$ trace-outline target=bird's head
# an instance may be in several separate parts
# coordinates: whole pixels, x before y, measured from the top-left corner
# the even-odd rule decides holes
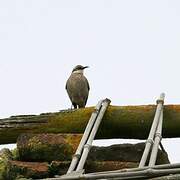
[[[89,66],[86,66],[78,65],[74,67],[72,73],[83,73],[84,69],[89,68]]]

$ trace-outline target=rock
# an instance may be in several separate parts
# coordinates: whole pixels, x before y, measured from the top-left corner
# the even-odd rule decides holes
[[[78,134],[23,134],[18,137],[17,142],[17,147],[19,155],[19,159],[22,161],[36,161],[41,162],[45,161],[50,162],[54,160],[64,161],[65,160],[71,160],[72,155],[74,154],[77,147],[81,139],[82,135]]]
[[[19,179],[26,178],[33,178],[31,179],[40,178],[45,178],[49,177],[49,168],[48,163],[31,162],[27,162],[15,161],[10,160],[6,168],[6,179],[9,180]]]

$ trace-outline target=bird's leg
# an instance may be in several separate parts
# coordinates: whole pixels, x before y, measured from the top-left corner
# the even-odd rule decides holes
[[[71,104],[74,106],[74,109],[77,109],[77,105],[74,103]]]

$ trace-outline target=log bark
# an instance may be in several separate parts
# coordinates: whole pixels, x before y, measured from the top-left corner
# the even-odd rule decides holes
[[[4,119],[0,119],[0,144],[15,143],[17,138],[19,134],[24,133],[83,133],[87,123],[94,109],[93,107],[92,107],[75,110],[66,110],[54,113],[48,113],[37,115],[31,115],[13,116],[9,118]],[[125,138],[142,139],[146,139],[148,135],[154,116],[156,108],[156,105],[144,105],[140,106],[109,106],[100,126],[99,130],[96,137],[97,139],[112,138]],[[165,105],[164,110],[163,136],[163,138],[169,138],[180,137],[180,105]]]
[[[23,134],[18,137],[17,143],[17,151],[19,156],[17,159],[21,161],[32,161],[41,162],[62,161],[67,161],[72,159],[72,157],[76,150],[80,141],[81,135],[71,134]],[[88,161],[109,161],[132,162],[140,162],[141,157],[144,151],[145,143],[139,143],[137,144],[118,144],[105,147],[92,146],[92,147],[88,156]],[[168,157],[167,153],[164,152],[159,149],[157,157],[157,161],[156,164],[166,164],[170,163]]]

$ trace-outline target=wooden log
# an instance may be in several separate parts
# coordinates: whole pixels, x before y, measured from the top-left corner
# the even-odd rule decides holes
[[[85,169],[86,173],[100,172],[107,171],[117,170],[121,169],[134,168],[138,167],[138,163],[136,162],[130,162],[112,161],[94,161],[88,160],[86,164],[85,165]],[[55,174],[62,175],[66,174],[67,171],[70,165],[70,161],[53,161],[50,166],[51,167],[51,171],[55,172]]]
[[[18,137],[17,143],[17,151],[19,156],[17,160],[26,161],[48,162],[55,161],[67,161],[71,159],[76,150],[81,138],[81,135],[73,134],[23,134]],[[113,145],[106,147],[102,147],[92,146],[88,158],[89,161],[109,161],[132,162],[139,162],[143,153],[144,149],[145,143],[140,143],[136,144],[119,144]],[[159,149],[156,164],[165,164],[169,163],[168,155]]]
[[[80,134],[45,134],[41,133],[43,134],[22,134],[18,137],[17,142],[18,160],[24,161],[41,162],[50,162],[54,160],[64,161],[71,160],[72,156],[75,152],[82,137],[82,135]]]
[[[55,175],[61,175],[66,174],[67,171],[70,164],[70,161],[55,161],[50,164],[49,164],[45,162],[27,162],[10,160],[6,165],[6,167],[4,171],[3,180],[11,180],[18,179],[18,177],[37,179],[52,177]],[[85,167],[88,170],[85,172],[96,172],[101,171],[116,170],[126,168],[133,168],[138,166],[138,163],[130,162],[111,161],[97,162],[93,162],[91,161],[87,163]]]
[[[18,179],[18,177],[28,178],[37,179],[50,177],[49,174],[49,167],[48,163],[44,162],[43,163],[35,162],[26,162],[16,161],[10,160],[7,165],[6,168],[5,175],[6,173],[4,180],[11,180]]]
[[[75,110],[66,110],[54,113],[49,113],[37,115],[33,115],[13,116],[9,118],[4,119],[0,119],[0,144],[15,143],[17,138],[19,134],[24,133],[83,133],[87,123],[93,111],[94,107],[92,107]],[[96,137],[97,139],[112,138],[125,138],[142,139],[146,139],[148,135],[154,116],[156,108],[156,105],[143,105],[141,106],[110,106],[105,114]],[[163,138],[169,138],[180,137],[180,105],[165,105],[164,110],[163,136]]]

